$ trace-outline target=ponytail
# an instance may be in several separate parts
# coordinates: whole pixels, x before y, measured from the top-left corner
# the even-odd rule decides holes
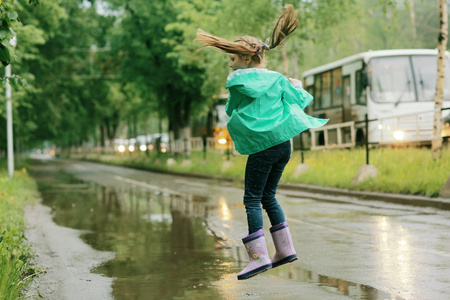
[[[250,56],[255,54],[255,50],[239,42],[240,40],[234,41],[236,42],[231,42],[222,38],[207,33],[200,29],[197,30],[196,38],[193,40],[204,44],[204,46],[200,47],[197,51],[207,47],[216,49],[223,52],[230,54],[235,54],[247,56],[250,55]]]
[[[298,17],[298,11],[295,11],[292,4],[285,5],[285,7],[283,12],[278,19],[272,34],[271,39],[271,43],[270,48],[272,49],[278,46],[285,44],[287,36],[296,30],[299,22]]]
[[[293,5],[289,4],[285,6],[285,7],[283,12],[278,19],[273,31],[271,38],[271,43],[269,46],[267,41],[264,43],[256,38],[249,36],[244,36],[232,42],[205,32],[198,28],[195,41],[205,44],[196,51],[198,51],[204,48],[212,48],[230,54],[235,54],[245,56],[251,56],[255,61],[259,62],[264,60],[264,50],[269,50],[285,44],[286,39],[288,35],[295,31],[298,26],[298,11],[295,11]]]

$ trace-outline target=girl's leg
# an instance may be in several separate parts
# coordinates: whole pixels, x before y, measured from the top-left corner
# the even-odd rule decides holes
[[[275,197],[279,181],[280,180],[285,167],[288,162],[290,158],[291,147],[289,142],[280,145],[278,154],[279,160],[278,162],[274,163],[268,176],[261,200],[263,207],[267,213],[270,220],[272,226],[285,222],[285,217],[282,209]]]
[[[244,203],[246,210],[249,234],[251,234],[263,228],[263,222],[261,204],[261,199],[263,195],[263,191],[267,181],[272,165],[270,161],[264,157],[264,151],[247,156],[248,158],[245,171],[245,180]]]

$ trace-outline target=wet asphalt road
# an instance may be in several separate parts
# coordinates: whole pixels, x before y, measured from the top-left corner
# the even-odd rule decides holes
[[[299,257],[298,261],[266,272],[248,280],[238,281],[235,276],[246,264],[247,258],[241,239],[247,234],[244,208],[242,204],[243,184],[173,176],[85,162],[63,161],[36,162],[32,174],[38,182],[44,205],[51,207],[55,223],[62,226],[85,231],[81,237],[88,245],[97,250],[113,252],[115,257],[97,266],[92,272],[113,278],[112,295],[114,299],[371,299],[450,299],[450,245],[449,241],[450,211],[399,205],[339,196],[330,196],[293,191],[278,190],[278,198],[285,212]],[[265,217],[265,228],[270,254],[274,253],[269,232],[269,222]]]

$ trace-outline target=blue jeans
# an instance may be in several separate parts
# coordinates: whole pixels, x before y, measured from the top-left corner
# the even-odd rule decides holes
[[[285,217],[282,209],[275,197],[278,184],[286,165],[290,159],[291,149],[290,140],[283,143],[254,154],[248,156],[245,172],[245,182],[244,203],[246,210],[249,233],[250,234],[263,228],[263,222],[261,204],[268,215],[272,226],[285,222]]]

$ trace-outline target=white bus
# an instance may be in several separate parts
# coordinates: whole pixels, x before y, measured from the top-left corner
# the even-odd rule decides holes
[[[392,143],[400,141],[419,143],[430,143],[432,137],[434,109],[434,100],[437,77],[437,50],[419,49],[410,49],[406,50],[385,50],[364,52],[308,70],[303,73],[303,81],[305,88],[314,96],[314,100],[308,109],[309,114],[317,117],[330,118],[329,124],[349,122],[355,121],[354,136],[356,143],[364,143],[366,132],[364,125],[357,122],[364,120],[366,113],[369,120],[377,120],[369,122],[369,143]],[[449,53],[446,51],[446,69],[444,99],[443,108],[450,107],[450,68]],[[442,110],[444,121],[442,129],[443,136],[450,136],[450,110]],[[323,135],[318,135],[318,144],[324,144]],[[350,129],[343,134],[347,140],[350,135]],[[327,138],[334,139],[328,135]]]

